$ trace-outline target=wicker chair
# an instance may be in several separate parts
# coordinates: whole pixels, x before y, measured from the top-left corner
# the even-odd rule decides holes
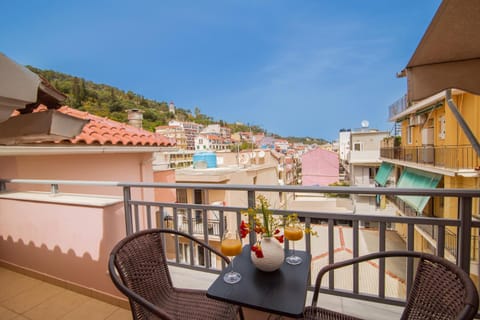
[[[109,260],[109,271],[112,281],[119,290],[128,297],[134,319],[199,319],[203,320],[214,319],[236,319],[238,314],[242,319],[241,311],[238,307],[206,297],[205,291],[190,289],[177,288],[173,286],[166,259],[163,241],[166,237],[173,235],[184,237],[220,256],[225,262],[229,262],[228,258],[210,246],[187,234],[178,231],[166,229],[150,229],[133,234],[120,241],[111,252]]]
[[[416,275],[403,312],[401,319],[473,319],[478,310],[479,303],[477,289],[467,273],[454,264],[442,258],[425,253],[404,251],[389,251],[370,254],[328,265],[321,269],[317,277],[311,306],[306,308],[304,312],[304,319],[358,319],[358,318],[317,307],[317,301],[322,277],[331,270],[379,258],[396,257],[415,257],[419,259]]]

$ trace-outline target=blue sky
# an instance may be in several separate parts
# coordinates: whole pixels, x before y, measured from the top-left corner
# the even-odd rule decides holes
[[[169,0],[53,1],[5,1],[0,6],[2,14],[0,21],[0,51],[20,64],[58,71],[135,92],[153,100],[173,102],[179,107],[193,111],[196,107],[216,120],[247,123],[260,126],[266,130],[284,136],[307,136],[335,140],[341,128],[359,128],[362,120],[368,120],[372,128],[391,131],[393,124],[388,121],[388,106],[406,93],[406,79],[396,79],[395,74],[406,66],[439,5],[440,0],[220,0]]]

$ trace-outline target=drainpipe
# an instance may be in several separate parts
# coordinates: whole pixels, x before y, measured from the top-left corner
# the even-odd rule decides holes
[[[452,98],[451,89],[447,89],[446,92],[446,97],[447,103],[450,109],[454,115],[460,126],[470,142],[477,155],[480,156],[480,145],[478,141],[471,130],[458,110],[456,105]]]

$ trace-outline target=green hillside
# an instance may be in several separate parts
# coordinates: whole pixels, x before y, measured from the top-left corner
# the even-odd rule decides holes
[[[175,119],[181,121],[189,121],[199,123],[205,125],[217,123],[230,128],[233,133],[242,131],[246,132],[251,130],[253,133],[264,132],[266,131],[257,125],[252,126],[236,123],[230,123],[220,120],[215,121],[212,117],[204,114],[197,108],[192,112],[188,110],[176,107],[175,115],[168,111],[168,103],[164,101],[160,102],[148,99],[131,91],[126,92],[117,88],[108,85],[95,83],[81,78],[50,70],[43,70],[30,66],[26,67],[48,80],[53,86],[67,96],[66,105],[96,115],[109,118],[116,121],[126,123],[127,121],[127,110],[132,109],[139,109],[143,111],[143,128],[153,132],[156,126],[167,125],[170,120]],[[322,139],[307,137],[303,138],[295,137],[289,137],[284,138],[292,142],[303,142],[306,144],[322,144],[327,142]],[[275,134],[270,134],[275,137],[282,138]]]

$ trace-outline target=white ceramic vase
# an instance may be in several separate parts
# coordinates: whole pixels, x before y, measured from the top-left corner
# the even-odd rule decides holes
[[[252,262],[259,270],[267,272],[271,272],[279,269],[283,263],[285,257],[284,250],[279,241],[272,237],[264,237],[261,241],[261,247],[263,254],[263,258],[258,258],[255,253],[256,252],[251,251],[251,258]]]

